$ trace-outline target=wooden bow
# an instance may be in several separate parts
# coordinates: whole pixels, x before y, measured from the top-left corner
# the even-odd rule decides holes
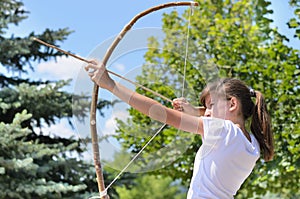
[[[92,98],[90,114],[90,128],[91,132],[92,142],[94,157],[94,163],[96,171],[98,186],[99,191],[102,199],[106,199],[106,197],[101,194],[105,191],[106,191],[104,183],[104,181],[101,164],[100,161],[100,155],[98,141],[96,125],[96,110],[98,98],[98,92],[99,88],[97,84],[94,84],[92,95]],[[134,17],[132,19],[121,31],[116,37],[115,39],[108,49],[102,60],[103,65],[106,65],[112,53],[118,44],[122,39],[124,36],[132,27],[136,22],[138,20],[144,16],[158,10],[170,7],[177,6],[198,6],[198,2],[169,2],[171,3],[167,3],[156,6],[148,9],[138,14]]]
[[[96,172],[98,188],[100,196],[91,198],[95,198],[108,199],[107,191],[105,187],[104,180],[100,158],[100,152],[99,148],[97,131],[96,124],[96,114],[98,97],[98,93],[99,87],[95,82],[94,84],[92,94],[92,98],[90,112],[90,127],[92,143],[93,157],[94,161],[94,165]],[[105,67],[107,63],[114,50],[124,36],[140,18],[155,11],[166,8],[176,6],[196,6],[200,5],[196,2],[170,2],[153,7],[146,10],[138,14],[134,17],[132,19],[121,31],[117,36],[106,52],[102,60],[102,63]],[[53,45],[47,43],[37,38],[32,39],[42,44],[55,49],[73,57],[87,63],[92,63],[92,62],[79,56],[73,54],[63,50]],[[163,96],[158,93],[147,88],[139,84],[125,78],[113,72],[108,70],[108,72],[125,80],[154,94],[170,102],[173,101]],[[160,128],[163,129],[165,125]]]

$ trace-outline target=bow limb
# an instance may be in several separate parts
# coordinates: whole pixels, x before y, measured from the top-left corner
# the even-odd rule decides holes
[[[97,84],[94,84],[92,95],[92,99],[90,113],[90,126],[92,142],[94,164],[96,171],[97,180],[99,192],[102,199],[106,199],[106,196],[103,196],[103,193],[106,192],[105,186],[104,183],[104,179],[100,159],[100,155],[98,141],[96,123],[96,111],[98,98],[98,94],[99,88]],[[138,14],[134,17],[132,19],[121,31],[117,36],[113,42],[108,49],[102,60],[102,64],[106,65],[112,53],[124,36],[132,27],[136,22],[138,20],[144,16],[158,10],[170,7],[177,6],[198,6],[198,2],[169,2],[171,3],[167,3],[156,6],[148,9]]]

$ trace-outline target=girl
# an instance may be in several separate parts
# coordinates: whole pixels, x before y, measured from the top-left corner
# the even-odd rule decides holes
[[[194,165],[193,175],[187,197],[189,199],[195,199],[214,198],[219,199],[232,198],[236,193],[242,184],[250,174],[261,153],[266,161],[271,160],[274,154],[273,138],[270,125],[270,119],[263,96],[260,92],[251,90],[240,80],[227,78],[208,85],[201,94],[200,100],[204,107],[199,109],[192,106],[182,98],[175,99],[173,103],[174,109],[170,109],[151,99],[128,89],[111,79],[103,65],[95,63],[89,64],[84,68],[88,71],[93,68],[94,72],[89,72],[89,75],[94,82],[101,87],[111,92],[116,96],[134,108],[154,119],[172,126],[181,130],[193,133],[198,134],[202,137],[202,145],[196,155]],[[251,128],[252,135],[246,130],[245,121],[252,115]],[[253,103],[251,97],[256,97],[256,104]]]

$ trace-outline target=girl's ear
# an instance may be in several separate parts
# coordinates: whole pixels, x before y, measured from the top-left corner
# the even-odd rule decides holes
[[[234,111],[238,109],[239,104],[237,98],[235,97],[231,97],[230,102],[229,100],[230,105],[229,109],[230,111]]]

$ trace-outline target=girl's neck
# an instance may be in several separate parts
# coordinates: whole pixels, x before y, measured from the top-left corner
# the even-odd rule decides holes
[[[241,129],[243,133],[249,141],[250,142],[251,142],[251,138],[249,132],[246,130],[244,122],[242,123],[235,123],[235,125],[236,125]]]

